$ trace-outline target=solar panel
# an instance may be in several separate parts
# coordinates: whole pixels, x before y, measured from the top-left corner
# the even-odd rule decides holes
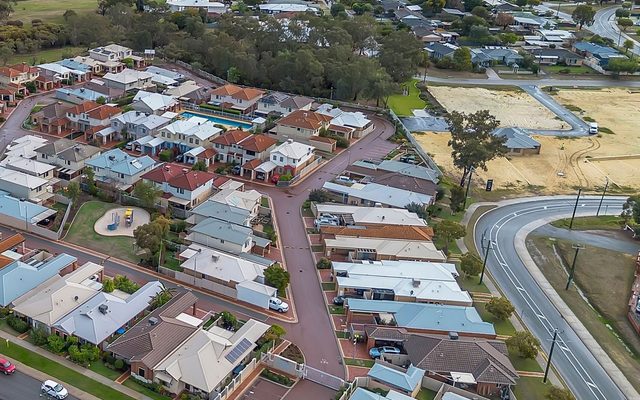
[[[244,337],[225,357],[230,363],[234,363],[249,349],[253,346],[253,343]]]

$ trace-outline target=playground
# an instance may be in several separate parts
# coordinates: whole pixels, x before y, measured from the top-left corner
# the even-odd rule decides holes
[[[97,220],[94,225],[95,232],[103,236],[124,236],[133,237],[133,231],[139,226],[146,224],[150,221],[150,216],[148,212],[141,208],[135,207],[120,207],[107,210],[102,217]]]

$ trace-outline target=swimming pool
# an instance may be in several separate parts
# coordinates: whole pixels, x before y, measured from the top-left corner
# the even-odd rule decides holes
[[[181,112],[183,113],[179,114],[185,118],[189,118],[195,116],[204,118],[209,120],[217,124],[238,128],[241,128],[245,130],[249,130],[252,128],[252,124],[248,122],[244,122],[237,120],[228,119],[223,117],[199,113],[185,112]]]

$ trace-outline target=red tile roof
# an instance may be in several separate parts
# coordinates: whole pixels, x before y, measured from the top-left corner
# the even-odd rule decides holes
[[[0,75],[3,75],[9,77],[14,77],[20,75],[20,71],[7,67],[0,67]]]
[[[237,144],[251,135],[251,133],[246,131],[236,129],[234,130],[230,130],[222,134],[214,139],[213,142],[227,146],[229,146],[233,144]]]
[[[69,113],[77,115],[82,113],[86,113],[92,110],[101,106],[101,105],[95,102],[91,101],[87,101],[82,103],[81,103],[73,107],[68,110]]]
[[[33,66],[29,66],[28,64],[24,63],[19,63],[21,64],[16,64],[9,67],[9,68],[13,69],[22,73],[36,73],[38,72],[38,68]]]
[[[211,93],[213,95],[226,96],[230,96],[233,98],[245,100],[251,100],[262,96],[266,93],[261,90],[253,88],[244,88],[234,85],[228,84],[213,90]]]
[[[276,139],[263,134],[254,134],[242,141],[241,146],[246,150],[253,151],[259,153],[265,151],[277,143]]]
[[[219,177],[218,177],[214,180],[213,185],[214,187],[218,188],[225,183],[230,180],[231,180],[231,178],[222,176]]]
[[[171,186],[188,190],[194,190],[210,181],[214,180],[216,176],[212,173],[201,171],[194,171],[177,164],[168,163],[160,166],[142,175],[142,178],[158,183],[162,183],[166,182]]]
[[[277,121],[277,125],[283,125],[301,128],[304,129],[310,129],[314,130],[322,128],[326,123],[330,122],[333,117],[310,111],[302,110],[296,110]]]
[[[246,169],[252,170],[256,168],[263,163],[263,161],[259,159],[253,159],[253,160],[246,162],[242,167]]]
[[[177,164],[167,163],[161,165],[146,173],[141,176],[144,179],[159,183],[168,182],[172,178],[180,173],[183,173],[183,171],[186,167]]]
[[[116,115],[121,113],[121,109],[117,107],[113,107],[108,105],[103,105],[99,107],[90,111],[88,114],[89,117],[100,120],[104,120],[112,117]]]
[[[201,153],[196,157],[201,158],[211,158],[215,156],[218,152],[214,149],[212,148],[208,148],[203,152]]]

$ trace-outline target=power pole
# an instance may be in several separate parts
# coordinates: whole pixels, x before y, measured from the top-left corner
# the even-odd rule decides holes
[[[485,252],[480,279],[479,284],[483,284],[483,279],[485,272],[486,264],[488,259],[489,251],[492,250],[492,243],[493,243],[490,238],[487,243],[488,243]]]
[[[579,244],[575,244],[571,246],[575,249],[575,252],[571,268],[569,274],[565,290],[568,290],[573,279],[575,270],[576,262],[578,254],[581,249],[584,249],[584,246]]]
[[[581,193],[582,188],[579,188],[578,193],[574,207],[570,223],[569,229],[572,230],[572,228],[576,212],[579,200]]]
[[[467,199],[471,182],[473,171],[474,173],[474,168],[472,167],[470,167],[468,180],[467,183],[467,187],[465,193],[465,195],[463,205],[463,210],[467,209],[466,208]]]
[[[552,356],[554,349],[557,337],[557,329],[554,329],[553,340],[552,338],[552,343],[549,354],[546,367],[545,370],[544,378],[543,379],[543,383],[546,383],[550,366],[551,364]]]
[[[599,213],[605,196],[607,191],[609,182],[608,177],[606,177],[606,183],[601,197],[597,211],[596,216],[599,216]]]

